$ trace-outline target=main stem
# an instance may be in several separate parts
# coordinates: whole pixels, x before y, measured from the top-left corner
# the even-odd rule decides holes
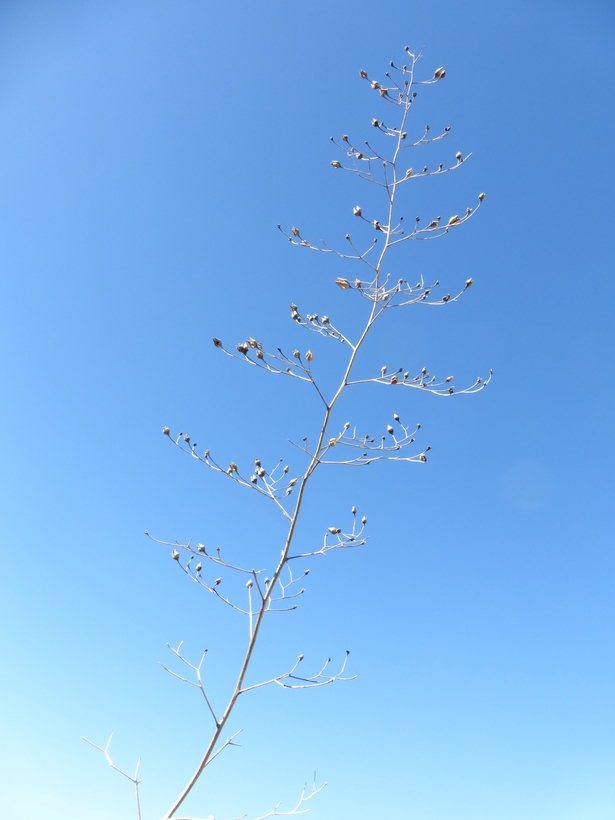
[[[389,194],[389,216],[385,242],[376,266],[376,294],[367,324],[358,342],[353,348],[343,379],[331,402],[327,406],[317,445],[312,459],[301,481],[294,512],[290,524],[282,556],[261,603],[248,646],[233,693],[223,714],[218,723],[205,753],[197,769],[173,805],[164,816],[163,820],[170,820],[186,798],[201,775],[211,758],[213,751],[241,693],[243,684],[250,662],[270,597],[287,561],[300,512],[307,483],[318,465],[332,411],[346,387],[358,353],[378,315],[378,293],[381,269],[390,241],[393,222],[394,203],[397,184],[397,173],[396,164],[401,145],[401,136],[410,107],[412,82],[415,60],[413,59],[403,118],[399,131],[398,141],[392,163],[393,173],[393,182]]]

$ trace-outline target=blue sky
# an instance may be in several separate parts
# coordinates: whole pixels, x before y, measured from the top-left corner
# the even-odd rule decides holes
[[[356,275],[350,264],[292,249],[275,230],[278,221],[334,242],[353,228],[352,205],[374,201],[372,191],[332,170],[330,134],[367,135],[379,108],[357,71],[378,74],[409,45],[425,49],[424,74],[444,64],[447,80],[419,94],[412,128],[452,126],[450,140],[425,150],[425,163],[451,160],[457,150],[474,154],[459,172],[415,186],[405,205],[409,217],[460,212],[485,190],[485,208],[445,241],[407,247],[391,264],[395,276],[438,278],[449,291],[472,276],[476,286],[447,310],[401,310],[375,332],[360,368],[423,367],[466,383],[494,368],[493,384],[478,396],[445,400],[365,386],[346,397],[335,424],[350,418],[376,429],[395,413],[423,424],[421,441],[433,447],[427,465],[375,465],[371,471],[321,473],[309,490],[299,538],[307,546],[354,504],[369,516],[370,540],[364,549],[315,561],[300,609],[270,625],[256,656],[253,680],[285,671],[301,651],[312,666],[350,650],[349,670],[358,679],[309,693],[259,690],[237,708],[231,731],[242,728],[242,749],[227,749],[203,778],[186,808],[197,817],[259,816],[281,799],[287,807],[315,770],[329,785],[313,804],[313,820],[401,817],[416,820],[605,820],[615,813],[613,413],[614,288],[611,219],[615,13],[609,2],[309,2],[15,2],[0,3],[0,323],[3,444],[0,601],[4,670],[0,680],[0,814],[8,820],[134,818],[131,789],[80,736],[103,744],[112,730],[114,762],[130,770],[141,755],[143,818],[160,818],[198,762],[211,727],[197,694],[160,671],[167,641],[195,657],[208,646],[207,690],[220,705],[233,683],[248,630],[178,574],[169,554],[141,534],[216,543],[240,560],[272,566],[285,529],[268,505],[182,456],[161,435],[162,424],[187,432],[226,461],[287,459],[298,472],[303,464],[286,439],[315,433],[322,411],[303,385],[267,377],[217,353],[212,335],[233,344],[253,334],[271,347],[313,347],[317,371],[330,386],[342,360],[330,342],[307,336],[289,320],[288,304],[335,317],[354,334],[365,308],[333,285],[336,276]]]

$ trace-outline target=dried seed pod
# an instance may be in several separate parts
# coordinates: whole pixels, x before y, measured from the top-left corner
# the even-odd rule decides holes
[[[387,369],[386,365],[381,368],[381,372],[382,376],[386,375]]]
[[[213,339],[214,346],[218,348],[222,348],[222,344],[221,340],[215,337]]]
[[[332,534],[336,534],[337,532],[337,528],[333,527],[329,527],[328,530],[328,532]]]
[[[203,553],[205,552],[205,547],[203,544],[199,543],[197,546],[197,548],[198,552]]]
[[[298,658],[298,662],[301,662],[304,658],[304,654],[300,654]]]
[[[468,288],[472,286],[473,284],[473,279],[471,278],[467,280],[466,279],[465,287]]]
[[[338,277],[336,280],[336,284],[342,289],[345,290],[350,288],[350,284],[347,279]],[[323,319],[323,324],[324,322],[324,317]]]
[[[365,526],[367,522],[367,517],[365,516],[364,515],[361,521],[362,525]]]
[[[391,378],[390,383],[392,384],[396,384],[398,383],[398,379],[397,375],[393,375]]]
[[[482,193],[479,195],[479,200],[481,203],[484,199],[486,194]]]
[[[308,363],[311,363],[313,359],[313,355],[311,350],[308,350],[306,354],[306,359]]]
[[[334,168],[339,169],[342,167],[340,162],[337,160],[335,160],[331,162],[331,164]]]
[[[170,431],[169,427],[165,426],[162,429],[164,435],[170,436]]]
[[[441,79],[445,77],[446,76],[446,72],[443,67],[438,67],[434,73],[434,78],[437,79]]]
[[[394,416],[394,420],[398,422],[400,421],[400,417],[395,412]]]
[[[353,506],[352,509],[352,514],[355,515],[357,511],[355,506]]]
[[[458,151],[456,154],[456,158],[458,162],[461,162],[463,159],[462,153]]]
[[[413,169],[411,168],[409,168],[406,172],[405,176],[407,178],[411,177],[413,173]]]
[[[300,233],[299,229],[294,226],[292,228],[292,232],[293,236],[298,237],[299,237]]]
[[[364,79],[367,79],[368,77],[367,73],[362,69],[360,71],[360,77]]]
[[[251,589],[253,585],[253,583],[252,579],[249,579],[246,584],[246,587],[249,589]]]
[[[391,425],[387,425],[387,431],[390,435],[394,435],[394,430],[392,426]]]
[[[293,352],[293,357],[297,359],[300,359],[300,355],[299,351],[295,349]]]
[[[329,441],[329,446],[332,447],[336,446],[337,442],[337,439],[332,437]]]
[[[180,557],[179,551],[175,550],[173,550],[172,553],[172,558],[177,561],[179,561],[179,557]]]
[[[294,487],[297,483],[298,479],[296,478],[294,478],[289,481],[289,485],[290,487]]]
[[[202,565],[200,562],[196,565],[195,570],[195,572],[199,573],[202,569]]]
[[[448,226],[452,226],[460,223],[460,219],[458,215],[455,215],[450,218],[448,222]]]
[[[362,209],[360,206],[357,206],[353,207],[353,214],[358,217],[361,217],[362,215]]]
[[[253,474],[250,479],[251,483],[253,484],[257,484],[258,478],[257,476]]]

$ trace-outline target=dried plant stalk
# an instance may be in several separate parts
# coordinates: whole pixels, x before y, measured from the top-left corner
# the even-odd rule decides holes
[[[242,472],[234,461],[225,467],[207,450],[201,455],[187,433],[172,437],[168,426],[162,431],[180,450],[222,475],[272,501],[289,524],[281,555],[269,578],[265,569],[243,567],[223,559],[219,546],[216,554],[209,554],[205,545],[164,541],[145,533],[154,542],[171,548],[171,556],[186,576],[247,619],[248,642],[236,683],[223,711],[218,715],[206,693],[200,673],[207,651],[196,666],[181,655],[181,644],[170,652],[189,670],[186,677],[161,664],[168,673],[201,691],[215,727],[197,768],[162,820],[186,820],[176,814],[206,768],[225,747],[234,745],[239,731],[220,745],[222,734],[240,696],[252,690],[274,684],[284,688],[307,689],[353,679],[345,675],[348,651],[338,672],[329,673],[330,657],[317,673],[302,675],[297,671],[304,660],[301,654],[289,671],[253,685],[244,684],[252,657],[267,614],[294,610],[305,588],[296,586],[309,575],[309,568],[294,574],[292,562],[326,554],[333,550],[359,547],[365,543],[366,515],[359,520],[354,506],[348,532],[335,525],[326,529],[321,546],[305,552],[293,553],[292,546],[309,480],[321,465],[367,466],[379,460],[426,463],[428,448],[412,450],[421,425],[406,425],[396,414],[380,439],[360,434],[348,421],[339,432],[329,431],[333,411],[347,387],[371,383],[410,388],[442,397],[477,393],[489,383],[492,374],[458,390],[450,376],[438,379],[425,368],[414,376],[402,368],[390,373],[385,365],[371,378],[352,378],[357,358],[375,322],[391,309],[417,305],[442,306],[456,302],[474,283],[469,278],[455,295],[435,296],[440,283],[426,284],[422,276],[415,285],[402,278],[393,283],[390,274],[383,275],[383,263],[392,249],[406,242],[441,239],[469,220],[483,204],[484,194],[479,194],[477,206],[444,220],[436,215],[421,228],[419,216],[409,230],[396,210],[398,190],[419,177],[434,176],[459,170],[470,155],[456,154],[455,162],[430,171],[426,166],[416,172],[403,161],[405,151],[447,139],[450,127],[431,137],[429,125],[415,142],[408,138],[407,121],[417,95],[416,87],[437,84],[447,73],[439,67],[429,79],[417,80],[414,74],[422,53],[414,54],[406,47],[408,65],[396,66],[391,62],[383,83],[373,80],[362,70],[360,75],[397,118],[395,126],[374,118],[371,125],[386,147],[377,149],[368,139],[360,149],[345,135],[333,142],[343,155],[342,161],[336,159],[330,164],[378,187],[386,205],[384,215],[364,215],[362,206],[354,206],[353,214],[360,222],[369,224],[375,235],[364,250],[347,234],[347,250],[341,251],[324,242],[316,244],[303,237],[299,229],[281,230],[292,245],[358,262],[368,272],[365,279],[337,278],[336,283],[343,291],[353,291],[370,305],[368,318],[359,337],[353,342],[324,315],[302,315],[295,304],[290,305],[292,320],[300,327],[346,346],[350,352],[336,391],[328,398],[318,384],[312,368],[313,352],[285,354],[281,348],[267,352],[260,341],[250,338],[230,350],[216,337],[213,345],[228,356],[272,374],[286,376],[312,385],[325,408],[315,443],[293,444],[307,459],[307,467],[289,479],[289,467],[279,462],[269,471],[255,458],[253,471]],[[245,602],[234,601],[222,590],[225,572],[247,576]],[[316,781],[307,798],[304,790],[297,805],[288,812],[278,811],[279,805],[262,817],[292,816],[306,812],[305,803],[325,786],[316,789]],[[139,816],[138,779],[122,773],[135,784]],[[111,766],[107,745],[103,750]]]

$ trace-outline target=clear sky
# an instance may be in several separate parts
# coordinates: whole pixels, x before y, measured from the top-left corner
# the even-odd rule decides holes
[[[288,806],[314,772],[329,785],[313,804],[313,820],[466,820],[611,820],[615,814],[614,496],[613,172],[615,12],[609,1],[325,2],[4,0],[0,5],[0,413],[3,435],[0,503],[2,664],[0,683],[0,816],[9,820],[126,820],[135,818],[131,789],[81,737],[103,744],[112,730],[114,761],[130,770],[141,755],[143,818],[160,818],[198,763],[212,725],[200,696],[155,665],[181,639],[190,658],[208,647],[207,690],[218,707],[229,693],[247,637],[246,625],[178,572],[167,549],[149,543],[142,530],[168,540],[194,538],[248,563],[272,567],[282,545],[284,523],[266,503],[181,455],[160,433],[164,423],[239,465],[286,458],[297,473],[305,463],[286,440],[314,434],[323,413],[307,386],[253,371],[213,349],[214,334],[231,346],[252,334],[271,347],[314,349],[314,369],[330,386],[341,363],[333,343],[307,335],[290,320],[288,304],[332,317],[354,334],[366,305],[335,287],[335,276],[356,276],[352,265],[292,248],[275,229],[278,221],[334,243],[357,226],[351,206],[374,202],[372,190],[332,169],[330,135],[372,136],[370,120],[383,112],[358,70],[379,74],[409,46],[425,47],[424,74],[444,64],[447,80],[420,93],[412,113],[412,132],[451,125],[451,137],[417,157],[416,164],[452,161],[456,150],[473,155],[459,172],[409,187],[406,216],[462,213],[485,190],[485,204],[476,218],[441,242],[409,246],[390,263],[393,276],[438,278],[449,291],[472,276],[476,284],[459,303],[443,309],[398,311],[374,335],[359,368],[422,368],[469,383],[493,367],[494,382],[478,396],[443,399],[368,385],[348,395],[334,423],[357,419],[377,433],[395,413],[422,425],[421,442],[433,446],[427,465],[374,465],[365,471],[323,472],[310,488],[298,540],[307,548],[355,505],[369,517],[370,542],[361,550],[315,559],[300,609],[269,625],[258,650],[252,680],[286,671],[301,651],[312,668],[351,649],[348,669],[357,680],[306,693],[261,690],[238,705],[230,731],[243,728],[241,749],[226,749],[186,804],[191,815],[226,820]]]

